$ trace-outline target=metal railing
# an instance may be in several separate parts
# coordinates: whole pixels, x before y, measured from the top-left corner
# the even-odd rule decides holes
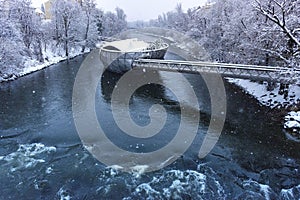
[[[133,60],[132,67],[139,67],[157,69],[167,71],[175,71],[189,73],[213,73],[222,75],[223,77],[240,78],[244,78],[254,80],[263,80],[275,82],[291,82],[299,78],[300,73],[300,69],[294,70],[290,68],[279,67],[263,66],[236,64],[204,62],[187,61],[167,60],[141,59]]]

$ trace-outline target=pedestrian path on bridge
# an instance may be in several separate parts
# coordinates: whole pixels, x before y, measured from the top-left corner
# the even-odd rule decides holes
[[[132,67],[148,68],[167,71],[173,71],[189,73],[204,73],[219,74],[224,77],[239,78],[254,80],[263,80],[267,81],[274,82],[288,83],[300,78],[300,69],[292,70],[291,68],[279,67],[264,66],[248,65],[239,64],[217,63],[209,62],[189,61],[167,60],[143,59],[137,59],[132,62]]]

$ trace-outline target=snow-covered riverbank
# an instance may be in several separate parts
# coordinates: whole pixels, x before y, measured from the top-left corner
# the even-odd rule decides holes
[[[291,112],[289,112],[285,117],[285,122],[284,127],[287,132],[286,131],[286,136],[290,139],[295,141],[300,142],[300,111],[297,112],[293,111]]]
[[[295,116],[294,113],[299,113],[300,97],[300,84],[290,84],[288,88],[280,88],[280,84],[273,83],[275,84],[269,86],[267,82],[260,83],[249,80],[228,78],[227,81],[233,84],[238,86],[248,94],[256,98],[259,103],[272,109],[284,110],[287,114],[283,120],[286,122],[284,127],[290,135],[291,134],[298,135],[300,143],[300,138],[299,119],[297,124],[295,123],[294,118],[288,116],[291,116],[291,113],[287,113],[292,110],[297,111],[293,113],[292,111],[292,116]],[[198,45],[197,42],[193,42],[183,35],[177,33],[173,31],[160,30],[156,29],[149,29],[145,34],[160,38],[167,42],[171,43],[175,46],[185,51],[193,58],[204,60],[209,60],[207,52]],[[176,37],[172,36],[176,34]]]
[[[245,93],[249,94],[256,98],[261,105],[267,106],[273,109],[284,109],[287,113],[284,119],[284,127],[286,134],[287,139],[294,140],[292,141],[300,142],[300,112],[299,108],[300,102],[300,86],[296,84],[292,84],[287,88],[280,90],[280,84],[275,84],[269,87],[266,82],[261,83],[255,82],[248,80],[239,79],[227,78],[228,82],[237,85],[245,91]],[[288,112],[293,109],[295,111]]]
[[[260,83],[249,80],[240,79],[226,78],[227,81],[238,86],[248,94],[256,98],[259,103],[272,109],[276,109],[285,110],[287,114],[285,118],[284,117],[285,123],[284,128],[290,133],[300,138],[299,120],[294,119],[295,113],[299,116],[300,94],[300,84],[292,84],[287,88],[280,88],[280,84],[273,83],[273,85],[269,85],[265,82]],[[25,67],[22,69],[13,73],[13,75],[5,77],[0,75],[0,82],[14,80],[20,77],[34,72],[45,68],[49,66],[57,63],[67,59],[66,57],[60,56],[61,52],[46,51],[48,52],[44,52],[44,56],[45,62],[41,63],[36,60],[29,60],[25,63]],[[207,55],[204,49],[201,51],[196,51],[190,52],[189,50],[196,44],[187,42],[185,37],[179,37],[178,41],[169,36],[162,33],[153,33],[149,32],[147,35],[160,38],[166,41],[183,50],[187,51],[188,54],[194,58],[200,56],[202,60],[207,58]],[[82,54],[80,48],[76,49],[71,50],[69,58],[72,58]],[[287,113],[292,110],[296,112]],[[87,50],[85,53],[89,51]]]
[[[24,67],[17,69],[13,72],[10,74],[0,74],[0,83],[14,80],[18,79],[18,78],[32,73],[43,69],[57,63],[67,60],[67,57],[63,56],[62,55],[61,51],[57,51],[55,52],[48,49],[44,54],[44,62],[39,62],[39,61],[34,59],[34,60],[27,59],[25,62]],[[72,48],[69,55],[69,59],[71,59],[77,56],[81,55],[90,51],[91,50],[87,48],[84,52],[81,52],[81,48],[77,47],[79,48]]]
[[[227,78],[228,82],[232,83],[239,86],[240,87],[247,93],[255,97],[260,103],[261,104],[269,107],[273,109],[273,108],[277,108],[279,109],[284,108],[288,108],[294,105],[300,104],[300,86],[296,84],[292,84],[287,88],[284,90],[280,90],[280,84],[278,83],[274,83],[274,85],[270,86],[269,87],[267,82],[260,83],[249,80],[241,79]]]
[[[300,87],[299,83],[291,84],[286,88],[281,88],[279,83],[275,83],[269,86],[267,82],[255,82],[250,80],[240,79],[227,78],[226,80],[231,83],[238,86],[246,93],[254,97],[260,104],[271,108],[272,109],[284,110],[287,114],[282,121],[285,120],[284,128],[286,132],[287,138],[295,141],[300,142],[300,119],[299,121],[300,112],[299,108],[300,102]],[[184,50],[189,51],[192,44],[184,42],[174,42],[177,41],[170,37],[163,37],[164,39],[175,43],[176,46]],[[205,52],[201,52],[197,51],[188,53],[193,57],[197,57],[200,55],[202,60],[207,58]],[[292,112],[288,112],[292,110]]]

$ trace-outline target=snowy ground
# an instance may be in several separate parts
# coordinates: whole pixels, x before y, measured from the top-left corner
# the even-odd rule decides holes
[[[285,119],[285,123],[284,127],[286,131],[287,138],[291,139],[295,141],[300,142],[300,121],[299,117],[300,115],[300,111],[298,107],[300,104],[300,84],[293,84],[283,90],[280,90],[280,84],[275,84],[269,87],[267,82],[260,83],[251,81],[251,80],[240,79],[226,78],[231,83],[237,85],[243,89],[247,93],[253,96],[263,105],[267,106],[271,108],[284,109],[288,109],[294,106],[294,109],[299,112],[291,112],[286,115]],[[193,47],[194,44],[187,42],[183,41],[175,42],[174,38],[170,37],[159,37],[163,38],[168,41],[175,43],[176,46],[191,53],[191,56],[195,57],[199,56],[203,59],[205,59],[207,55],[203,52],[196,52],[198,53],[188,51]]]
[[[263,105],[267,106],[271,108],[282,108],[286,109],[292,106],[294,106],[296,110],[300,108],[296,106],[300,104],[300,86],[296,84],[290,86],[286,90],[286,92],[281,92],[279,83],[275,85],[271,88],[268,88],[268,84],[264,82],[262,84],[248,80],[228,78],[227,80],[231,83],[235,84],[242,88],[245,92],[253,96]],[[285,122],[284,127],[286,134],[287,138],[295,141],[300,143],[300,111],[298,110],[297,112],[293,111],[288,113],[284,118]]]
[[[263,105],[267,106],[271,108],[286,108],[300,103],[300,86],[298,85],[290,85],[286,92],[284,92],[280,91],[280,86],[281,85],[277,84],[271,87],[273,88],[268,88],[268,86],[267,82],[261,83],[250,81],[251,80],[240,79],[226,78],[229,82],[237,85],[245,90],[245,92],[253,96]]]
[[[285,121],[284,128],[287,130],[286,135],[288,138],[298,142],[300,142],[300,111],[297,112],[293,111],[289,113],[288,113],[286,117],[285,116]]]
[[[54,52],[53,49],[49,48],[44,53],[43,51],[44,59],[45,61],[41,63],[37,60],[31,60],[27,58],[25,62],[24,67],[15,71],[14,71],[13,75],[12,75],[8,77],[1,77],[0,75],[0,83],[14,80],[18,78],[26,75],[40,70],[50,66],[54,64],[58,63],[67,59],[67,57],[63,56],[62,55],[62,49],[58,49]],[[69,58],[73,58],[79,55],[84,54],[81,51],[81,47],[77,47],[79,48],[73,48],[70,50],[70,54]],[[89,51],[91,50],[87,48],[86,49],[84,53],[90,52]]]
[[[295,84],[291,85],[284,90],[280,90],[280,84],[276,84],[269,87],[267,82],[262,83],[254,82],[249,80],[228,78],[227,80],[231,83],[237,85],[243,89],[247,93],[253,96],[263,105],[267,106],[271,108],[286,109],[293,107],[299,112],[292,112],[288,114],[285,118],[285,125],[284,127],[287,132],[287,138],[300,142],[300,129],[299,118],[295,119],[295,115],[299,117],[300,113],[298,106],[300,105],[300,84]],[[187,40],[182,40],[165,35],[164,36],[163,32],[156,36],[161,38],[172,43],[178,47],[189,52],[191,56],[196,57],[200,56],[201,60],[206,58],[206,53],[204,49],[202,50],[205,52],[193,51],[195,52],[190,52],[194,44],[186,41]],[[294,137],[295,135],[299,140],[295,140]],[[293,138],[288,137],[290,134]]]
[[[292,140],[300,142],[300,119],[299,121],[300,112],[298,107],[296,107],[300,105],[300,85],[298,84],[289,85],[289,88],[280,89],[280,84],[275,84],[269,87],[267,82],[260,83],[242,79],[236,79],[228,78],[227,80],[231,83],[237,85],[243,89],[247,93],[253,96],[263,105],[267,106],[271,108],[284,109],[288,109],[294,106],[294,109],[299,112],[290,112],[285,118],[285,123],[284,127],[287,133],[287,137]],[[174,40],[174,38],[167,36],[163,37],[159,36],[162,38],[170,42],[173,42],[178,47],[189,52],[194,56],[200,56],[200,59],[205,59],[207,55],[203,52],[190,52],[190,49],[193,49],[194,44],[184,41]],[[176,43],[175,41],[180,41]]]

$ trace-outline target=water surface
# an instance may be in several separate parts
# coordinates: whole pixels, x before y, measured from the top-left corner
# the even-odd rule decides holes
[[[201,118],[196,138],[191,146],[183,156],[171,165],[158,171],[144,174],[128,173],[107,167],[98,161],[83,147],[75,128],[72,113],[72,93],[75,76],[85,56],[79,56],[68,63],[63,62],[43,70],[21,78],[12,82],[0,84],[0,173],[1,199],[141,199],[247,199],[300,199],[300,148],[299,144],[286,139],[280,122],[272,118],[275,112],[258,104],[256,100],[245,94],[235,86],[225,83],[228,104],[227,111],[226,123],[220,139],[212,152],[202,160],[197,157],[200,146],[208,128],[210,117],[210,99],[207,88],[201,76],[188,74],[184,75],[192,85],[199,100]],[[133,152],[150,152],[166,145],[175,135],[180,122],[180,107],[176,97],[172,92],[163,86],[152,84],[139,88],[132,97],[130,107],[132,117],[137,124],[144,125],[149,123],[148,109],[154,104],[158,103],[164,106],[168,113],[167,122],[162,131],[156,136],[146,140],[142,140],[130,137],[122,132],[116,125],[112,116],[110,104],[112,90],[121,76],[110,72],[105,72],[98,86],[96,97],[96,109],[98,118],[102,127],[113,142],[124,149]],[[174,84],[184,94],[185,88],[175,79],[173,72],[161,72],[158,77],[168,84]],[[168,54],[168,59],[177,59],[176,55]]]

